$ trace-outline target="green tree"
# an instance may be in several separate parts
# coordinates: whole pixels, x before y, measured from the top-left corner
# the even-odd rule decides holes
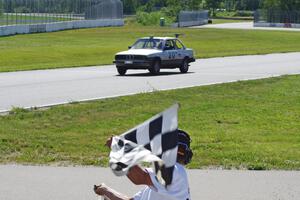
[[[264,0],[264,8],[267,9],[280,9],[286,11],[299,10],[300,8],[300,0]]]
[[[3,14],[4,12],[3,8],[4,10],[3,6],[3,2],[4,1],[0,0],[0,18]]]
[[[122,0],[123,4],[123,10],[124,14],[135,14],[138,8],[145,4],[146,3],[142,4],[144,3],[138,0]]]
[[[260,0],[239,0],[237,1],[237,5],[236,9],[239,10],[254,10],[258,9],[262,1]]]
[[[259,9],[263,4],[263,0],[225,0],[223,1],[224,5],[224,8],[229,11],[242,10],[251,10],[253,11]]]
[[[212,11],[212,16],[215,16],[216,13],[215,12],[216,9],[219,8],[220,4],[222,1],[223,0],[206,0],[206,7]]]
[[[265,9],[279,8],[280,7],[279,4],[279,0],[264,0],[264,4],[263,2],[264,6]]]
[[[203,1],[201,0],[189,0],[188,3],[189,1],[188,5],[190,10],[197,10],[201,9],[201,7],[203,3]]]

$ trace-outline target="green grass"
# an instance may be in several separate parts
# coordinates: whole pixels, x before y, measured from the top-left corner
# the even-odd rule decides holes
[[[247,22],[251,22],[251,20],[241,20],[237,19],[239,20],[231,19],[212,19],[212,24],[219,24],[230,23],[234,23]]]
[[[223,18],[228,18],[245,19],[252,19],[253,21],[253,11],[230,11],[232,12],[224,11],[218,11],[220,12],[216,12],[216,17]]]
[[[172,36],[176,33],[183,33],[186,35],[181,38],[185,44],[195,50],[197,58],[204,58],[224,56],[230,56],[254,54],[265,54],[279,52],[291,52],[300,51],[300,34],[296,32],[270,31],[266,31],[203,29],[195,29],[183,28],[179,29],[141,26],[135,25],[129,25],[124,27],[114,27],[74,30],[51,33],[34,34],[26,35],[19,35],[7,37],[0,37],[0,72],[37,69],[55,68],[81,66],[88,66],[106,64],[111,64],[114,58],[114,54],[121,50],[125,50],[139,37],[154,35],[157,36]]]
[[[300,170],[300,75],[240,82],[167,91],[150,93],[81,103],[75,103],[67,105],[52,107],[47,110],[38,110],[30,111],[15,108],[9,115],[0,117],[0,163],[60,164],[99,165],[106,166],[108,151],[104,146],[107,136],[120,134],[168,107],[175,102],[179,102],[181,106],[179,113],[179,127],[190,132],[192,139],[192,148],[195,154],[189,168],[203,168],[214,167],[246,169],[289,169]]]

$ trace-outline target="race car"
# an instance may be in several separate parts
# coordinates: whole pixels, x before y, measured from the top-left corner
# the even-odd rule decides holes
[[[133,45],[129,47],[129,50],[120,52],[115,55],[115,59],[113,62],[116,66],[118,72],[121,76],[125,75],[128,69],[148,69],[151,74],[155,75],[159,74],[161,68],[167,68],[179,68],[180,72],[184,73],[188,72],[190,63],[195,61],[194,54],[193,50],[185,47],[185,45],[179,40],[178,35],[175,37],[146,37],[138,39]]]

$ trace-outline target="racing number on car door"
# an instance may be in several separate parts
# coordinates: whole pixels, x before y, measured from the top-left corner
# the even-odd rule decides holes
[[[174,45],[174,41],[172,40],[167,40],[165,45],[165,49],[168,57],[167,60],[166,64],[168,65],[172,65],[176,64],[176,60],[177,52]]]
[[[176,58],[176,52],[175,51],[171,51],[171,49],[168,53],[170,61],[171,60],[172,60]]]

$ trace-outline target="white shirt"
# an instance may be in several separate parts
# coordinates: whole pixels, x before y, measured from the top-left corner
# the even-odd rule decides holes
[[[152,182],[154,186],[152,187],[147,186],[147,187],[140,191],[134,196],[134,200],[191,200],[190,196],[188,180],[186,172],[183,166],[178,163],[176,163],[174,168],[173,175],[172,183],[166,188],[157,181],[155,173],[153,173],[152,169],[147,169],[148,172],[151,178]]]

